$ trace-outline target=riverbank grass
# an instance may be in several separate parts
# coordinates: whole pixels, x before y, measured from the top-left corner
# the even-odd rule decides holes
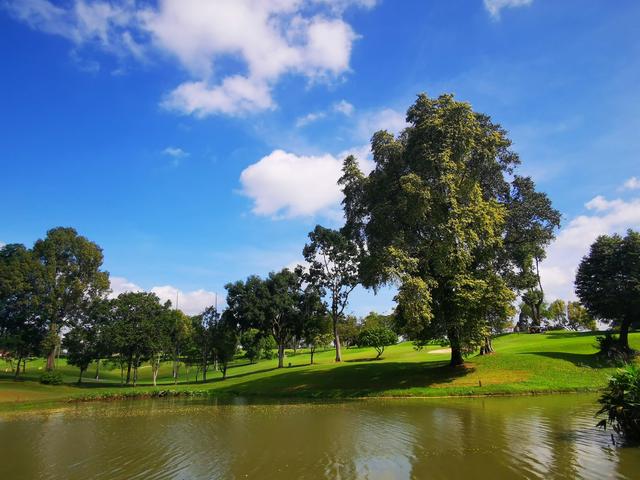
[[[61,358],[58,367],[66,383],[58,386],[42,385],[37,381],[43,370],[42,359],[29,362],[23,380],[14,381],[9,371],[0,374],[0,410],[29,408],[72,400],[184,394],[201,395],[321,398],[391,397],[519,394],[602,390],[616,368],[602,361],[596,351],[596,333],[557,332],[540,334],[510,334],[494,339],[496,353],[488,356],[473,356],[468,358],[464,367],[448,368],[448,354],[437,344],[418,351],[409,341],[388,347],[381,359],[376,360],[374,348],[344,348],[342,364],[334,364],[332,350],[314,354],[315,365],[309,365],[310,355],[304,351],[288,355],[283,369],[277,369],[277,360],[263,360],[253,365],[242,359],[237,359],[229,369],[228,378],[222,382],[220,372],[209,371],[207,383],[195,382],[195,369],[181,366],[179,383],[174,384],[171,374],[171,363],[161,366],[157,388],[151,385],[151,368],[146,366],[140,367],[138,387],[120,386],[120,370],[101,366],[100,381],[92,380],[96,366],[90,367],[83,384],[77,385],[78,370],[68,365]],[[632,333],[630,337],[631,346],[640,350],[640,333]]]

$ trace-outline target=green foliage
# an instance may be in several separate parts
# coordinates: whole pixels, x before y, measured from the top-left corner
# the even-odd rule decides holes
[[[407,113],[408,128],[397,138],[385,131],[375,133],[370,144],[376,168],[366,177],[351,156],[345,159],[341,183],[345,195],[344,208],[347,223],[344,230],[363,250],[359,271],[363,285],[374,288],[387,283],[399,284],[396,313],[403,330],[414,340],[425,342],[433,338],[449,337],[452,348],[451,365],[462,364],[462,355],[477,347],[497,325],[505,322],[514,296],[509,287],[514,285],[509,273],[519,269],[528,279],[520,281],[518,288],[532,288],[529,279],[533,273],[534,259],[541,259],[559,221],[559,213],[552,209],[546,195],[537,192],[531,179],[517,177],[510,183],[514,169],[519,161],[504,130],[486,115],[474,112],[469,104],[454,100],[453,95],[443,95],[435,99],[420,94]]]
[[[310,242],[303,248],[303,255],[309,266],[308,271],[304,276],[305,280],[316,289],[320,296],[326,298],[325,307],[331,316],[336,350],[336,361],[341,361],[340,338],[337,326],[348,303],[349,296],[359,282],[358,269],[359,252],[358,243],[340,231],[333,230],[317,225],[313,231],[309,233]]]
[[[380,358],[384,351],[385,347],[396,344],[398,340],[397,334],[387,327],[381,326],[364,327],[359,334],[358,339],[358,345],[362,347],[374,347],[377,353],[376,358]]]
[[[597,327],[596,321],[580,303],[576,301],[569,301],[567,307],[567,329],[574,330],[584,329],[594,331]]]
[[[48,385],[61,385],[63,382],[63,377],[62,373],[52,370],[48,370],[43,373],[40,377],[40,383]]]
[[[618,324],[620,328],[620,342],[622,350],[629,350],[628,337],[628,332],[632,322],[637,318],[637,313],[640,309],[640,233],[629,230],[624,238],[616,234],[610,236],[602,235],[592,244],[588,255],[584,257],[578,269],[575,282],[576,292],[582,303],[593,317]]]
[[[551,329],[563,329],[567,328],[568,323],[567,314],[567,307],[565,302],[561,299],[557,299],[550,303],[544,314],[545,318],[547,318],[551,324]]]
[[[338,327],[339,335],[342,342],[347,348],[351,347],[357,344],[357,339],[361,328],[356,317],[352,315],[348,315],[338,323]]]
[[[597,414],[606,416],[597,425],[603,428],[609,426],[616,432],[631,441],[640,441],[640,367],[630,365],[625,368],[617,371],[611,378],[603,394],[599,400],[601,407]]]
[[[607,331],[604,336],[600,336],[596,337],[596,341],[599,355],[608,361],[617,364],[623,364],[629,362],[633,357],[633,353],[629,350],[622,347],[619,338]]]

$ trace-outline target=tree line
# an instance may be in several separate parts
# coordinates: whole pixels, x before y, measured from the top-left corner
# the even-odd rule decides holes
[[[553,326],[575,329],[592,328],[595,318],[621,326],[620,342],[628,349],[627,332],[638,310],[638,234],[629,231],[627,237],[600,237],[583,261],[575,283],[581,303],[556,300],[547,305],[539,268],[560,224],[560,215],[545,192],[539,192],[531,178],[517,174],[520,161],[504,128],[449,94],[433,99],[422,93],[407,111],[407,127],[397,136],[381,130],[370,139],[374,170],[365,174],[354,156],[346,157],[339,183],[343,192],[344,225],[339,230],[316,225],[302,251],[306,265],[227,284],[226,308],[220,314],[214,306],[194,317],[187,317],[147,293],[128,293],[108,301],[109,277],[101,268],[103,258],[101,248],[68,227],[52,229],[30,249],[13,243],[0,249],[0,337],[4,346],[19,359],[42,354],[47,357],[47,369],[53,369],[62,336],[73,363],[91,343],[101,355],[120,361],[124,382],[135,381],[140,362],[151,361],[155,379],[161,359],[173,358],[175,372],[180,358],[197,366],[204,379],[211,364],[224,372],[240,344],[253,361],[275,349],[280,369],[284,366],[285,348],[306,345],[313,352],[332,343],[337,363],[342,360],[342,343],[387,344],[399,334],[420,346],[433,341],[447,341],[451,347],[451,366],[460,365],[471,352],[492,353],[492,336],[505,330],[516,313],[515,300],[521,298],[518,326],[539,330],[545,321]],[[375,290],[387,284],[398,287],[392,325],[379,325],[353,335],[352,322],[345,313],[351,293],[359,285]]]

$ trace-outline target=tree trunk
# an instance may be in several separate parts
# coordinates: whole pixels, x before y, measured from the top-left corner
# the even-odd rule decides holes
[[[126,385],[129,385],[131,377],[131,374],[132,360],[130,356],[128,362],[127,366]]]
[[[377,354],[376,359],[380,358],[382,354],[384,351],[384,347],[380,348],[376,348]]]
[[[621,322],[620,327],[619,342],[622,349],[626,353],[630,351],[628,340],[628,334],[631,322],[631,321],[626,319]]]
[[[78,384],[81,384],[82,382],[83,374],[85,370],[86,369],[80,368],[80,372],[78,382]]]
[[[490,336],[487,336],[484,338],[484,342],[480,349],[480,355],[485,355],[493,353],[494,351],[492,344],[492,340]]]
[[[133,370],[134,368],[133,375],[133,386],[136,387],[137,385],[137,373],[138,369],[137,365],[134,365]]]
[[[339,335],[338,330],[338,318],[337,314],[333,314],[333,326],[334,340],[334,344],[336,353],[335,362],[341,362],[342,358],[341,357],[341,347]]]
[[[223,377],[222,375],[222,380],[225,380],[227,375],[227,362],[223,362],[222,369]]]
[[[284,351],[285,349],[283,344],[279,344],[278,347],[278,368],[283,368],[284,364]]]
[[[464,364],[464,360],[462,355],[462,351],[457,333],[453,331],[449,331],[448,335],[451,347],[451,355],[450,366],[453,367],[460,366]]]
[[[100,359],[97,359],[96,368],[95,380],[99,381],[99,373],[100,363]]]
[[[19,376],[20,372],[22,358],[21,354],[18,358],[18,360],[15,372],[14,379],[15,380],[17,380]],[[23,372],[24,374],[24,369]]]
[[[313,365],[314,363],[314,359],[315,347],[311,347],[310,350],[310,364]]]

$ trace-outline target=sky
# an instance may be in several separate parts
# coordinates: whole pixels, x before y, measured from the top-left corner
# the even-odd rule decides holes
[[[225,283],[298,264],[309,231],[317,224],[338,228],[343,222],[337,181],[343,157],[355,152],[365,170],[370,164],[368,142],[373,132],[384,128],[397,134],[405,125],[405,112],[421,91],[433,96],[451,92],[505,127],[523,162],[519,173],[531,176],[562,213],[562,226],[541,269],[547,298],[572,299],[575,268],[597,235],[640,228],[640,3],[632,0],[471,0],[165,0],[0,0],[0,243],[23,243],[28,246],[55,226],[70,226],[102,247],[114,294],[129,290],[151,290],[193,315],[214,302],[223,303]],[[393,288],[376,293],[357,290],[347,311],[357,315],[393,309]]]

